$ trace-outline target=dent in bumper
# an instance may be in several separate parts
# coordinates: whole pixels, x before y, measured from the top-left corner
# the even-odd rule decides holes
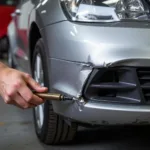
[[[58,91],[61,93],[66,94],[72,96],[78,97],[81,95],[82,89],[88,77],[92,71],[92,66],[88,64],[73,62],[63,60],[53,59],[49,59],[51,65],[51,69],[50,84],[52,89],[50,90]]]
[[[51,90],[58,91],[65,94],[72,96],[78,97],[81,93],[84,85],[90,74],[93,68],[121,66],[150,66],[150,55],[149,51],[150,47],[149,43],[150,35],[150,29],[129,28],[101,27],[86,26],[82,25],[77,25],[67,22],[63,22],[61,23],[46,27],[45,31],[46,39],[49,40],[48,44],[48,48],[50,52],[49,59],[51,66],[51,75],[50,80]],[[76,120],[95,124],[102,124],[107,121],[110,124],[125,124],[137,122],[136,120],[144,121],[150,123],[150,119],[149,114],[150,114],[150,110],[149,106],[133,106],[135,107],[130,106],[120,105],[121,106],[114,105],[111,107],[106,104],[98,103],[93,103],[95,104],[89,102],[82,107],[82,111],[78,108],[80,108],[77,102],[53,102],[54,110],[57,113]]]
[[[150,124],[150,106],[146,106],[142,105],[142,106],[135,105],[121,104],[111,104],[100,102],[95,102],[89,101],[86,103],[79,103],[79,101],[74,101],[70,102],[52,102],[53,104],[54,111],[59,114],[72,119],[80,122],[98,125],[101,124],[108,124],[112,125],[119,124]],[[51,83],[51,90],[53,91],[57,91],[71,96],[76,97],[80,96],[85,83],[92,72],[93,68],[90,64],[86,64],[55,59],[49,59],[51,66],[51,75],[50,79]],[[138,63],[143,60],[137,61],[133,60],[131,61],[126,61],[129,63],[133,62]],[[113,64],[117,65],[117,62]],[[143,62],[145,61],[144,59]]]

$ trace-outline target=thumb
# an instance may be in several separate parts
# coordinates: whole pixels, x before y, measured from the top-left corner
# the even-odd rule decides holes
[[[38,83],[28,74],[26,74],[25,77],[26,82],[31,88],[37,92],[47,92],[48,90],[48,88],[44,87],[43,87]]]

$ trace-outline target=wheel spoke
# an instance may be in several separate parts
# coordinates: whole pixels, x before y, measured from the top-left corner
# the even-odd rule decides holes
[[[34,78],[36,82],[39,82],[37,77],[37,73],[38,72],[34,71]]]
[[[38,80],[40,80],[40,76],[41,64],[41,60],[39,56],[40,55],[37,55],[36,66],[37,76]]]
[[[43,70],[42,63],[40,55],[37,55],[35,63],[34,77],[36,81],[37,82],[43,86],[44,85],[44,81],[43,77],[44,78],[43,74]],[[42,125],[43,125],[44,115],[44,104],[43,104],[41,105],[40,105],[35,108],[35,112],[37,124],[39,129],[41,129]]]
[[[42,105],[39,106],[39,110],[40,122],[41,127],[43,124],[44,115],[43,114],[43,109]]]

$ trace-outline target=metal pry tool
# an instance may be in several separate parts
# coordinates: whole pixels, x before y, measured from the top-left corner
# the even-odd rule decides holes
[[[34,94],[43,99],[55,101],[62,101],[73,100],[73,98],[72,97],[68,97],[61,94],[51,93],[38,93],[34,91],[33,92]]]

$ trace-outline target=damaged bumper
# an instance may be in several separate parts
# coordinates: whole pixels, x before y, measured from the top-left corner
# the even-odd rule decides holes
[[[150,94],[148,89],[148,93],[145,93],[150,86],[148,82],[143,84],[146,84],[146,89],[142,88],[142,81],[140,82],[140,77],[144,77],[142,72],[146,72],[150,76],[150,71],[147,67],[143,67],[141,62],[141,67],[130,67],[132,66],[118,67],[119,66],[114,67],[113,65],[106,68],[105,67],[101,68],[94,68],[90,65],[86,64],[64,61],[65,60],[50,59],[51,65],[53,71],[51,74],[51,87],[52,87],[51,91],[56,91],[76,98],[76,100],[71,102],[52,102],[53,104],[54,111],[59,114],[77,121],[85,123],[94,124],[92,125],[107,124],[111,125],[120,124],[150,124],[150,104],[149,97],[146,98],[146,94]],[[118,77],[119,81],[116,83],[111,81],[112,74],[108,72],[111,77],[107,78],[105,72],[109,70],[115,70],[119,71]],[[100,81],[97,82],[94,77],[98,74],[101,80],[102,77],[99,71],[106,77],[102,83],[102,87]],[[94,79],[94,83],[98,83],[98,88],[94,89],[90,89],[89,93],[88,89],[93,83]],[[139,76],[137,72],[141,72],[141,74]],[[130,64],[132,62],[126,61]],[[140,60],[143,62],[146,60]],[[138,61],[134,62],[138,64]],[[130,60],[133,62],[135,60]],[[105,81],[108,79],[110,81]]]
[[[82,106],[77,103],[78,102],[66,103],[61,103],[53,102],[54,104],[54,109],[57,113],[61,115],[72,119],[76,121],[78,121],[82,123],[87,123],[95,125],[112,125],[133,124],[135,125],[140,124],[150,124],[150,106],[135,106],[127,105],[115,104],[111,104],[100,102],[89,102]]]
[[[49,26],[44,29],[45,34],[49,32],[46,41],[49,40],[48,44],[49,54],[49,61],[51,74],[50,79],[51,91],[56,91],[60,93],[75,97],[78,100],[70,102],[53,102],[54,111],[59,114],[80,122],[94,124],[133,124],[150,123],[150,107],[149,103],[150,93],[150,52],[150,31],[149,27],[150,25],[146,24],[147,28],[137,27],[138,23],[133,27],[118,27],[88,26],[69,23],[68,21]],[[117,78],[115,81],[111,78],[104,79],[101,84],[101,79],[90,83],[90,78],[94,78],[93,72],[97,69],[101,72],[100,77],[107,70],[114,68],[117,70]],[[140,69],[140,74],[138,77],[138,69]],[[81,97],[84,102],[79,102]],[[92,90],[87,87],[94,87]],[[95,95],[95,90],[99,94]],[[88,90],[93,92],[84,92]],[[114,75],[110,74],[110,78]],[[105,91],[111,91],[110,93]]]

